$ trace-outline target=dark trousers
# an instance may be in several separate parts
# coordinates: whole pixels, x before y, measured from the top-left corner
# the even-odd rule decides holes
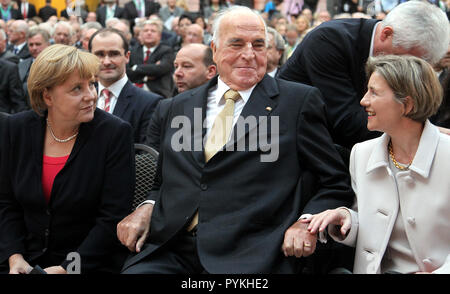
[[[197,251],[196,238],[195,233],[191,233],[186,231],[181,231],[170,241],[153,252],[143,260],[123,271],[122,274],[196,274],[205,273],[204,269],[200,262]]]

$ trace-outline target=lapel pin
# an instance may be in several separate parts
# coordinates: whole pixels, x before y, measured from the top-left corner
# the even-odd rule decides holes
[[[266,107],[267,112],[268,111],[272,111],[272,108],[268,106],[269,107]]]

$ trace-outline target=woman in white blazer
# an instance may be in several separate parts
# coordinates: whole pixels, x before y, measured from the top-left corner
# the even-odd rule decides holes
[[[385,132],[381,137],[357,144],[352,149],[350,161],[350,171],[356,199],[352,209],[340,208],[329,210],[313,216],[310,220],[309,229],[311,233],[322,232],[328,227],[328,234],[337,241],[350,246],[356,246],[354,273],[385,273],[389,272],[408,273],[450,273],[450,183],[449,179],[450,167],[450,137],[439,132],[438,128],[429,122],[428,118],[437,111],[442,99],[442,90],[438,80],[431,66],[421,59],[410,56],[384,56],[369,59],[367,66],[367,73],[370,78],[367,92],[361,102],[368,115],[368,129]]]

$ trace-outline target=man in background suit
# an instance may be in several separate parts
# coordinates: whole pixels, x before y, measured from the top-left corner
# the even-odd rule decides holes
[[[215,19],[218,30],[211,44],[219,76],[202,86],[182,93],[164,104],[165,109],[156,110],[155,114],[163,114],[162,119],[154,116],[151,123],[162,123],[161,145],[155,185],[145,203],[118,224],[118,239],[132,251],[139,251],[125,262],[123,273],[173,273],[184,274],[203,273],[294,273],[299,271],[301,259],[285,257],[293,255],[300,257],[309,255],[315,250],[316,236],[309,233],[299,218],[320,210],[343,205],[350,205],[353,199],[348,173],[334,146],[327,130],[324,105],[318,90],[310,86],[274,79],[266,74],[267,48],[264,19],[256,12],[243,6],[234,6]],[[312,170],[319,178],[320,187],[314,195],[304,194],[304,173]]]
[[[106,27],[105,22],[109,19],[113,17],[117,18],[119,19],[123,17],[124,12],[124,8],[120,7],[117,5],[115,0],[105,0],[103,5],[99,6],[96,11],[97,19],[98,22],[104,27]]]
[[[23,18],[19,10],[14,8],[12,4],[11,5],[11,0],[0,0],[0,18],[4,20],[5,22],[12,19],[21,19]]]
[[[20,80],[22,83],[24,94],[26,96],[26,100],[29,106],[29,99],[27,83],[29,72],[32,64],[36,58],[39,54],[41,52],[50,45],[50,35],[46,30],[36,27],[29,29],[27,37],[27,41],[29,49],[31,55],[30,57],[20,61],[18,65],[19,75]]]
[[[409,1],[395,7],[381,23],[371,19],[345,19],[326,22],[308,34],[298,46],[293,54],[281,69],[279,78],[307,84],[319,88],[327,105],[332,137],[336,143],[350,149],[356,143],[378,136],[379,132],[369,132],[367,128],[367,114],[361,106],[360,101],[366,92],[367,80],[364,69],[368,57],[383,54],[407,54],[425,58],[432,64],[436,62],[445,54],[449,41],[449,26],[447,16],[435,6],[421,1]]]
[[[273,77],[278,77],[279,71],[279,67],[282,61],[285,48],[285,43],[283,37],[274,29],[268,26],[268,31],[269,35],[268,35],[267,66],[267,74]]]
[[[20,6],[19,8],[21,13],[23,17],[23,19],[31,19],[36,16],[37,16],[36,9],[34,5],[28,2],[28,0],[21,0]]]
[[[20,59],[19,57],[10,51],[6,50],[6,42],[7,37],[6,34],[3,29],[0,29],[0,59],[3,59],[11,62],[17,64],[19,63]]]
[[[28,32],[28,24],[23,20],[15,20],[11,25],[8,37],[10,44],[7,49],[16,55],[21,59],[25,59],[30,57],[28,46],[26,41],[26,37]]]
[[[153,93],[135,87],[128,79],[126,73],[126,64],[128,63],[130,54],[127,41],[121,32],[115,29],[107,28],[98,31],[92,35],[89,44],[89,51],[101,59],[100,70],[98,77],[98,101],[97,106],[102,109],[117,116],[130,123],[134,131],[134,143],[141,143],[145,140],[146,132],[150,120],[157,104],[161,97]]]
[[[128,20],[129,20],[131,29],[135,26],[135,20],[138,18],[147,18],[153,14],[158,14],[160,8],[160,4],[156,1],[152,0],[132,0],[125,4],[124,9],[124,13],[123,17]]]
[[[174,85],[172,77],[174,55],[172,49],[168,46],[161,43],[161,36],[163,28],[161,21],[157,20],[148,20],[143,23],[143,27],[140,34],[143,44],[132,49],[130,59],[129,67],[127,70],[127,74],[131,81],[142,87],[142,85],[147,87],[151,91],[167,98],[172,96]]]
[[[46,5],[43,7],[39,9],[38,16],[45,22],[52,16],[57,16],[57,10],[51,6],[51,0],[46,0]]]
[[[23,111],[28,108],[24,97],[22,86],[20,82],[17,65],[6,60],[0,59],[0,112],[15,113]]]

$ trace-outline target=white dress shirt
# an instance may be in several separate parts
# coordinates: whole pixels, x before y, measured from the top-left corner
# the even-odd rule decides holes
[[[111,93],[110,107],[108,112],[112,114],[117,103],[118,98],[123,88],[127,82],[128,80],[126,73],[123,77],[108,87],[104,87],[99,80],[98,87],[98,96],[97,107],[103,110],[105,105],[105,101],[106,97],[102,94],[102,89],[107,88]]]

